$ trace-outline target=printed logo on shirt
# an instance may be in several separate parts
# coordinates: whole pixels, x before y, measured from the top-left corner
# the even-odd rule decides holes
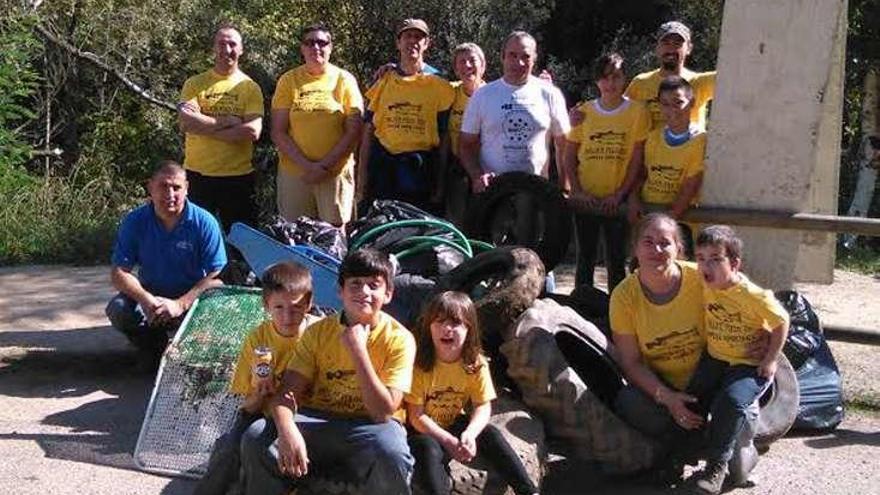
[[[596,132],[589,135],[587,143],[581,155],[581,160],[586,161],[608,163],[614,163],[623,160],[627,151],[625,146],[626,142],[626,132],[609,131]]]
[[[398,102],[387,106],[388,114],[385,116],[384,121],[388,128],[405,135],[424,135],[427,131],[427,123],[423,115],[421,104],[415,104],[408,102]]]
[[[238,94],[226,91],[220,91],[209,89],[203,93],[202,98],[207,101],[202,102],[203,111],[208,115],[236,115],[242,112]]]
[[[681,185],[681,181],[684,170],[679,167],[668,165],[651,165],[649,169],[648,178],[645,187],[652,192],[663,194],[677,194]]]
[[[190,241],[184,240],[180,240],[175,243],[175,245],[176,249],[186,251],[194,251],[194,247],[192,243]]]

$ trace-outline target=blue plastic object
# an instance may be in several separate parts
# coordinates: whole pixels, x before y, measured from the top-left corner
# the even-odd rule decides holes
[[[282,261],[291,261],[301,264],[309,270],[312,276],[315,304],[320,307],[340,310],[342,306],[338,294],[337,283],[340,261],[324,252],[311,246],[288,246],[242,223],[233,223],[226,241],[239,249],[255,274],[260,277],[269,266]]]

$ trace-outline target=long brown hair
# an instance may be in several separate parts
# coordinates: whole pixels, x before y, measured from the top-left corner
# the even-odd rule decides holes
[[[417,345],[416,366],[425,371],[432,370],[436,361],[436,352],[431,334],[431,323],[435,321],[453,320],[458,323],[462,323],[468,329],[463,345],[461,360],[467,372],[472,373],[477,371],[483,363],[480,333],[476,309],[473,302],[467,294],[454,291],[445,291],[433,297],[428,303],[421,315],[417,324],[415,336]]]

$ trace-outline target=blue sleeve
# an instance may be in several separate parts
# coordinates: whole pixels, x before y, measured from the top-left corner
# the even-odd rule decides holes
[[[111,265],[131,270],[139,264],[138,251],[138,240],[140,236],[137,228],[137,224],[135,216],[138,210],[134,210],[124,217],[118,229],[115,243],[111,259]]]
[[[202,234],[202,240],[200,249],[201,265],[206,274],[221,269],[227,264],[227,259],[224,242],[221,229],[216,219],[212,216],[208,215],[204,222]]]
[[[447,132],[448,128],[448,123],[450,114],[450,110],[445,110],[437,114],[437,118],[438,134],[442,136]]]

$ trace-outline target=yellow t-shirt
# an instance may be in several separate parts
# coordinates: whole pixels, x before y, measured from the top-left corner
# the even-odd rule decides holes
[[[673,203],[677,197],[685,180],[695,176],[704,171],[704,156],[706,144],[706,132],[700,132],[681,145],[671,146],[667,144],[663,135],[663,127],[650,131],[646,140],[644,161],[647,175],[641,191],[641,198],[644,202],[665,205]],[[699,194],[693,198],[692,205],[698,201]]]
[[[360,115],[363,111],[363,100],[355,78],[349,72],[329,63],[324,73],[316,76],[309,74],[304,65],[285,72],[278,80],[272,102],[272,110],[289,110],[289,121],[288,134],[308,160],[318,161],[328,154],[342,138],[345,132],[345,122],[348,117]],[[280,165],[283,170],[293,175],[300,175],[302,170],[283,153],[279,153]],[[347,166],[353,164],[353,152],[345,160]]]
[[[251,393],[253,384],[252,380],[255,357],[254,350],[258,347],[267,347],[272,351],[271,374],[274,378],[276,385],[280,384],[281,377],[287,366],[298,338],[281,335],[277,330],[272,320],[266,320],[250,331],[241,347],[230,387],[230,393],[245,395]],[[301,328],[305,328],[318,320],[315,316],[306,314],[301,324]]]
[[[603,110],[596,99],[579,106],[584,116],[584,121],[569,132],[567,139],[574,143],[578,143],[578,166],[577,171],[580,184],[586,193],[602,198],[613,194],[623,183],[635,143],[645,140],[650,122],[647,110],[643,103],[626,99],[617,109],[611,111]]]
[[[651,114],[651,129],[655,129],[663,126],[664,120],[660,110],[658,98],[658,93],[661,80],[660,69],[636,75],[630,83],[624,94],[635,100],[645,102]],[[695,124],[702,129],[706,129],[707,117],[707,106],[709,101],[713,99],[715,87],[716,71],[698,73],[683,68],[681,76],[691,84],[694,94],[694,104],[691,111],[691,122]]]
[[[461,81],[456,81],[451,83],[455,91],[454,99],[450,111],[448,126],[448,130],[450,137],[450,147],[452,152],[456,157],[459,156],[458,149],[459,138],[463,116],[468,102],[470,98],[464,90],[464,86]]]
[[[770,290],[762,289],[747,278],[744,274],[740,274],[740,282],[732,287],[720,291],[704,286],[705,327],[708,352],[714,358],[733,364],[745,364],[755,366],[760,363],[760,359],[750,359],[747,354],[748,346],[760,338],[760,329],[769,331],[789,321],[789,315]]]
[[[449,82],[435,75],[418,74],[411,76],[401,76],[395,71],[389,71],[370,88],[365,95],[369,102],[368,109],[373,112],[372,122],[375,128],[375,135],[379,142],[392,154],[415,151],[425,151],[439,146],[439,138],[437,117],[439,113],[449,110],[455,97],[455,92]]]
[[[228,76],[219,75],[212,69],[187,79],[181,93],[181,101],[186,102],[195,98],[203,114],[215,117],[224,115],[242,117],[253,115],[264,116],[263,97],[260,87],[249,77],[240,71]],[[186,133],[184,168],[209,176],[231,176],[244,175],[253,171],[252,162],[253,143],[246,139],[230,142],[199,134]]]
[[[412,391],[405,396],[405,401],[411,404],[424,406],[426,414],[442,428],[448,428],[463,412],[464,407],[469,403],[475,406],[493,400],[497,397],[492,381],[488,363],[485,359],[481,359],[481,365],[472,373],[468,373],[460,360],[453,363],[448,363],[437,360],[432,370],[427,372],[418,367],[414,369]]]
[[[674,299],[662,305],[656,305],[648,300],[638,279],[638,270],[630,275],[613,290],[610,302],[610,322],[613,333],[632,335],[636,337],[642,357],[647,366],[670,385],[679,390],[685,389],[705,347],[705,340],[702,330],[703,315],[702,304],[702,279],[694,263],[677,262],[682,272],[681,288]]]
[[[363,402],[362,393],[357,380],[355,367],[349,352],[341,342],[340,337],[345,328],[340,322],[340,317],[336,315],[324,318],[308,328],[296,347],[287,367],[310,379],[312,386],[310,395],[302,402],[305,406],[338,415],[358,417],[365,417],[369,414]],[[382,383],[388,387],[406,393],[410,391],[416,346],[413,336],[406,328],[389,315],[382,313],[380,323],[371,330],[367,340],[367,348],[372,365]],[[402,407],[393,416],[403,422],[404,411]]]

